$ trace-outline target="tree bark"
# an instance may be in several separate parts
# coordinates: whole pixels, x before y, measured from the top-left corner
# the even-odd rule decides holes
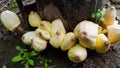
[[[59,18],[62,20],[65,27],[68,33],[68,31],[73,31],[74,28],[80,21],[85,20],[91,20],[90,17],[91,13],[95,12],[96,10],[102,8],[105,4],[104,0],[36,0],[38,12],[42,18],[42,19],[50,21],[54,21],[52,20]]]

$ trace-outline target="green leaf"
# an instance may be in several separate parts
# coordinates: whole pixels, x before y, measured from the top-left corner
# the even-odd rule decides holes
[[[16,56],[12,58],[12,62],[19,62],[23,60],[24,58],[19,55]]]
[[[42,64],[43,64],[43,61],[41,59],[39,63]]]
[[[22,50],[20,46],[16,46],[16,50],[19,51],[21,51]]]
[[[29,53],[28,52],[24,52],[23,55],[24,58],[29,58]]]
[[[23,54],[24,53],[24,49],[21,49],[20,53]]]
[[[7,68],[7,66],[5,65],[3,65],[2,68]]]
[[[101,10],[99,9],[98,8],[97,13],[100,13]]]
[[[39,53],[35,51],[31,51],[33,52],[30,52],[30,56],[33,57],[33,56],[37,56]]]
[[[48,62],[47,58],[46,60],[45,58],[44,62]]]
[[[17,3],[13,3],[15,4],[11,4],[10,7],[9,5],[10,9],[14,9],[18,7],[18,4]]]
[[[95,18],[96,14],[95,16],[95,13],[92,13],[91,16],[91,18]]]
[[[48,60],[49,63],[54,62],[52,60]]]
[[[32,66],[34,66],[34,60],[30,59],[29,58],[28,63]]]
[[[25,65],[25,68],[29,68],[29,64],[27,62]]]
[[[44,68],[48,68],[48,63],[44,63]]]
[[[29,51],[27,49],[23,49],[23,51],[26,51],[24,52]]]
[[[100,13],[96,13],[95,16],[97,18],[98,18],[102,15]]]

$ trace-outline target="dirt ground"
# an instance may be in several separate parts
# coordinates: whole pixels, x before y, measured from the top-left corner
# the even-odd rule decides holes
[[[120,42],[117,43],[112,45],[111,46],[111,47],[109,51],[103,54],[99,54],[94,51],[88,50],[88,54],[87,58],[84,62],[76,64],[71,62],[71,60],[70,62],[67,56],[67,52],[63,52],[59,49],[56,49],[52,47],[48,44],[48,46],[46,50],[41,53],[42,56],[46,58],[49,58],[53,60],[53,62],[49,64],[49,68],[120,68]],[[21,34],[20,34],[17,32],[11,32],[6,29],[1,23],[0,21],[0,66],[5,65],[9,66],[7,67],[10,68],[24,68],[24,66],[19,63],[13,63],[11,62],[11,58],[16,55],[17,55],[17,52],[15,48],[18,44],[19,45],[23,47],[25,47],[21,40]],[[44,68],[38,63],[38,59],[36,57],[35,61],[36,59],[36,67],[34,68]],[[120,20],[120,10],[118,7],[117,10],[117,19]]]

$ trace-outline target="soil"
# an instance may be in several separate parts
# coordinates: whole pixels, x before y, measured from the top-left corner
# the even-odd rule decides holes
[[[51,46],[49,43],[47,49],[40,53],[41,56],[42,54],[42,57],[52,59],[53,61],[53,62],[49,64],[49,68],[120,68],[120,42],[117,43],[113,44],[112,43],[110,50],[103,54],[99,54],[94,51],[88,50],[88,54],[87,58],[84,62],[76,64],[77,63],[73,63],[70,61],[69,60],[67,56],[67,50],[66,52],[62,52],[60,49],[56,49],[52,47]],[[11,60],[12,57],[18,54],[18,53],[15,48],[18,44],[19,45],[22,47],[27,48],[22,42],[21,40],[21,36],[22,34],[17,31],[11,32],[6,29],[1,23],[0,21],[0,66],[5,65],[9,66],[7,67],[10,68],[24,68],[24,66],[19,63],[12,63]],[[37,62],[39,62],[38,58],[35,58],[36,67],[34,68],[42,68],[44,67]],[[120,20],[120,9],[117,9],[117,19]]]

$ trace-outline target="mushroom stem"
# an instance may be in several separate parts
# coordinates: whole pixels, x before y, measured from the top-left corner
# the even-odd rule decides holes
[[[23,33],[27,32],[20,26],[18,26],[17,29],[19,31],[22,33]]]

